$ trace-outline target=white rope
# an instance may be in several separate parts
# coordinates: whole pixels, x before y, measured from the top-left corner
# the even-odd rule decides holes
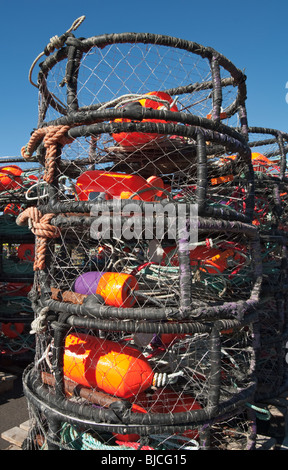
[[[64,44],[65,40],[61,39],[56,35],[51,38],[50,37],[50,41],[46,47],[49,53],[53,52],[55,48],[57,49],[61,48]],[[38,88],[37,84],[35,84],[32,80],[32,76],[33,70],[35,66],[38,61],[45,53],[43,50],[36,58],[33,62],[31,66],[29,71],[28,78],[30,83],[37,88]],[[72,32],[70,31],[75,31],[81,24],[85,19],[85,16],[80,17],[74,21],[70,28],[67,30],[65,34]]]
[[[147,99],[161,103],[162,103],[163,107],[163,108],[167,108],[169,110],[176,102],[178,98],[176,96],[172,103],[170,103],[166,100],[164,100],[160,98],[156,95],[142,94],[126,94],[114,99],[103,104],[103,105],[98,108],[98,111],[114,106],[116,108],[117,108],[124,105],[125,104],[136,100]]]
[[[47,314],[49,310],[49,308],[47,307],[43,307],[45,308],[42,308],[39,314],[36,319],[32,321],[31,325],[31,329],[30,334],[38,334],[43,332],[46,330],[47,322]]]

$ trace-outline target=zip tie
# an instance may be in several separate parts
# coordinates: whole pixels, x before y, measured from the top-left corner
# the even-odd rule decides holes
[[[173,383],[177,382],[178,377],[184,375],[184,371],[178,371],[180,372],[168,374],[163,372],[155,373],[153,379],[153,386],[159,388],[159,387],[163,387],[169,384],[173,384]]]

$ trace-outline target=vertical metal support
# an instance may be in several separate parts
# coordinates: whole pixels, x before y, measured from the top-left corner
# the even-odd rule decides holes
[[[185,318],[187,313],[191,312],[192,302],[192,294],[191,271],[190,257],[189,244],[189,232],[187,224],[187,219],[185,216],[186,223],[186,227],[178,227],[177,243],[178,247],[179,271],[180,295],[180,317]],[[179,213],[178,215],[178,221],[179,219]]]
[[[67,88],[67,105],[68,111],[67,109],[68,114],[74,111],[78,111],[77,87],[78,81],[78,77],[79,69],[83,53],[81,50],[71,45],[69,48],[67,60],[65,79],[65,83]]]
[[[47,436],[46,441],[47,439],[47,450],[61,450],[61,448],[59,440],[59,433],[61,429],[61,423],[53,416],[47,416],[48,429]],[[59,444],[56,443],[59,442]]]
[[[212,103],[213,101],[212,110],[212,120],[216,121],[220,121],[220,117],[222,102],[222,94],[221,77],[219,63],[218,59],[216,55],[213,55],[210,61],[211,70],[212,76],[213,90]]]
[[[65,337],[68,329],[68,325],[63,322],[59,321],[57,322],[53,322],[51,326],[54,330],[54,337],[53,352],[52,363],[53,371],[55,379],[55,392],[57,398],[58,396],[61,400],[65,395],[64,386],[64,379],[63,362],[65,343]],[[62,422],[51,413],[47,414],[48,428],[47,440],[48,450],[58,450],[61,448],[60,439],[60,435],[62,424]]]
[[[219,403],[220,393],[221,367],[221,343],[220,332],[216,324],[212,329],[210,336],[210,364],[209,385],[209,389],[208,406],[211,410],[211,415],[216,416]]]
[[[201,216],[205,215],[206,202],[207,192],[207,164],[206,143],[203,135],[200,130],[197,134],[197,179],[196,198],[196,202],[198,206],[198,214]]]
[[[277,140],[280,152],[281,157],[280,166],[280,178],[282,181],[285,176],[286,170],[286,154],[287,152],[284,148],[283,137],[281,133],[278,133],[277,138]]]

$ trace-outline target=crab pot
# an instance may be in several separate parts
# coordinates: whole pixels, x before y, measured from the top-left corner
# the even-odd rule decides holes
[[[29,363],[33,358],[35,350],[34,339],[29,333],[31,321],[34,319],[34,313],[28,295],[32,287],[33,281],[33,263],[30,258],[31,252],[31,247],[33,247],[34,236],[27,227],[19,227],[15,222],[15,216],[4,212],[0,218],[0,306],[1,310],[0,319],[0,341],[1,361],[11,360]]]
[[[45,168],[45,181],[57,180],[57,199],[94,200],[98,197],[154,201],[160,198],[176,198],[188,204],[197,203],[201,215],[240,219],[245,222],[251,220],[253,208],[253,175],[250,149],[247,144],[246,91],[246,76],[226,58],[211,48],[177,38],[148,34],[123,33],[80,39],[68,37],[63,48],[50,55],[41,63],[38,78],[40,99],[38,128],[23,150],[24,159],[35,152],[38,160]],[[49,140],[50,132],[52,145],[57,145],[57,165],[52,172],[52,159],[43,142],[44,136]],[[240,125],[240,133],[234,130],[236,122]],[[59,76],[64,80],[55,88]],[[131,72],[127,78],[127,68]]]
[[[277,229],[281,235],[286,236],[287,226],[286,222],[287,220],[287,176],[286,157],[288,149],[288,134],[277,130],[259,127],[251,127],[248,132],[249,138],[249,145],[251,149],[251,159],[254,172],[255,199],[254,216],[253,224],[258,226],[261,232],[265,232]]]
[[[263,278],[260,296],[261,301],[258,306],[259,312],[259,346],[257,364],[258,384],[257,395],[258,399],[268,399],[278,395],[287,388],[287,364],[285,351],[287,340],[287,216],[287,178],[286,157],[288,149],[287,141],[288,135],[280,131],[272,129],[259,127],[250,127],[248,133],[255,178],[255,204],[253,225],[259,228]]]
[[[248,132],[245,106],[246,96],[246,76],[234,64],[221,54],[213,49],[193,42],[162,35],[146,33],[121,33],[79,39],[69,35],[61,49],[50,55],[40,64],[38,80],[41,101],[39,109],[39,127],[45,122],[68,116],[73,116],[75,112],[81,111],[81,119],[76,114],[77,122],[82,122],[86,118],[91,122],[93,113],[129,105],[139,110],[139,102],[141,107],[158,110],[171,108],[172,112],[185,112],[214,121],[229,121],[230,125],[238,121],[244,133]],[[152,99],[155,92],[159,93],[158,98],[164,100],[156,102]],[[134,146],[136,138],[130,140]],[[59,76],[64,79],[59,83]],[[143,136],[143,141],[150,138]]]
[[[245,76],[226,58],[211,48],[172,37],[141,33],[125,33],[78,39],[68,33],[61,49],[49,55],[40,65],[38,84],[40,97],[38,127],[22,150],[22,158],[35,158],[41,166],[45,190],[37,202],[37,209],[20,214],[16,220],[19,225],[31,224],[35,234],[34,284],[31,296],[35,318],[33,325],[37,343],[35,359],[23,376],[24,391],[29,404],[33,425],[25,445],[30,449],[151,449],[162,450],[231,448],[236,434],[238,447],[250,449],[255,431],[251,415],[256,386],[256,368],[258,305],[262,282],[262,263],[259,230],[254,223],[254,173],[248,137]]]
[[[42,441],[44,448],[52,443],[60,448],[73,447],[70,436],[76,436],[81,420],[85,421],[85,429],[97,440],[94,444],[91,436],[91,446],[102,450],[119,446],[137,447],[144,443],[152,449],[171,448],[175,449],[188,447],[203,448],[212,448],[215,423],[246,411],[253,402],[255,383],[253,334],[255,317],[249,316],[242,322],[234,320],[220,320],[211,326],[211,322],[162,322],[161,326],[153,322],[82,319],[74,315],[66,316],[66,323],[51,322],[53,342],[45,346],[47,353],[40,365],[27,368],[24,379],[24,391],[34,412],[47,422],[39,436],[33,438],[33,446]]]
[[[35,317],[28,294],[32,287],[34,275],[32,258],[34,249],[35,238],[29,227],[19,227],[16,222],[16,218],[22,210],[36,203],[32,196],[36,196],[34,188],[39,176],[39,163],[26,162],[20,157],[0,157],[0,288],[0,358],[1,362],[6,360],[25,363],[30,363],[34,356],[35,350],[35,339],[29,334],[31,321]]]

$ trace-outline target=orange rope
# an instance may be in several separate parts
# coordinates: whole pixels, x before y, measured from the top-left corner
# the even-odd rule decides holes
[[[25,159],[29,158],[33,153],[35,149],[43,139],[44,147],[46,148],[45,167],[44,179],[47,183],[51,183],[53,179],[54,175],[55,167],[56,163],[57,147],[58,144],[64,145],[70,143],[74,139],[65,137],[65,135],[71,127],[67,125],[65,126],[50,126],[43,128],[38,129],[34,131],[27,145],[21,148],[21,156]]]
[[[35,258],[34,263],[34,271],[40,270],[44,269],[45,265],[45,257],[47,248],[48,238],[56,238],[60,236],[60,232],[59,228],[50,224],[51,219],[53,218],[54,214],[45,214],[43,217],[41,213],[36,207],[29,207],[19,214],[16,220],[17,225],[24,225],[28,224],[31,228],[32,233],[36,236]]]

